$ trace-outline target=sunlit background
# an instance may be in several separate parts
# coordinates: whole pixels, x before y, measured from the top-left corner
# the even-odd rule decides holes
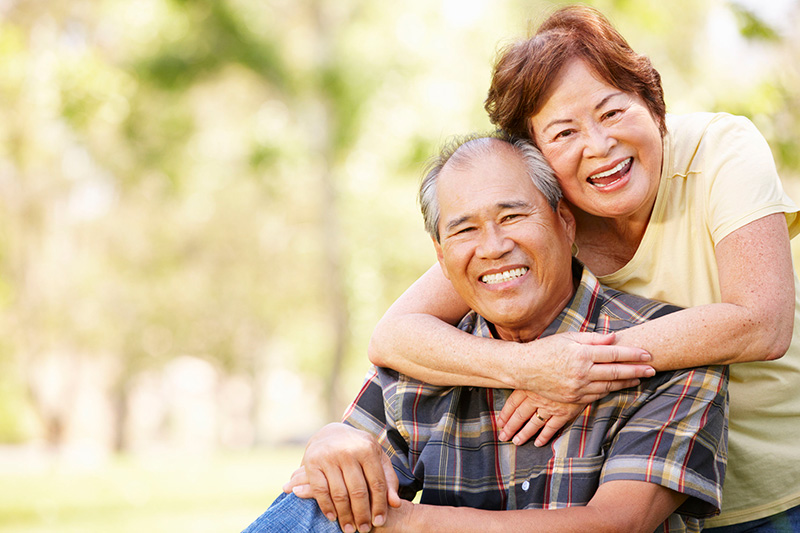
[[[63,0],[0,0],[0,532],[239,532],[267,506],[298,462],[303,443],[316,428],[338,417],[367,369],[366,347],[372,327],[391,302],[435,260],[414,200],[423,163],[449,135],[490,128],[482,108],[495,52],[502,43],[521,36],[559,2],[527,0]],[[800,201],[800,3],[796,0],[599,0],[593,3],[607,14],[637,50],[650,56],[663,76],[669,112],[726,111],[749,116],[768,138],[789,194]]]

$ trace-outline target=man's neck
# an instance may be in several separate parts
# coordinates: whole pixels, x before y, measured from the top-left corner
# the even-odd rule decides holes
[[[492,338],[516,342],[530,342],[540,337],[546,330],[559,316],[566,307],[571,306],[580,286],[584,271],[583,265],[573,257],[570,267],[572,282],[569,292],[554,303],[550,313],[541,314],[532,322],[521,327],[503,327],[489,321],[486,317],[482,317],[491,332]]]

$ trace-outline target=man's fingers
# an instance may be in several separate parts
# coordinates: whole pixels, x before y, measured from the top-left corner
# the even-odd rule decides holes
[[[307,499],[313,498],[313,490],[310,484],[299,484],[294,486],[289,492],[293,492],[297,496],[300,498]]]
[[[363,470],[363,474],[366,479],[369,493],[367,503],[371,503],[371,510],[369,507],[365,522],[358,511],[354,508],[354,514],[359,525],[359,532],[363,527],[367,527],[366,531],[369,531],[371,524],[378,526],[383,525],[387,513],[388,495],[388,490],[385,465],[383,458],[389,459],[381,450],[378,455],[373,456],[362,464]],[[381,523],[376,524],[376,520]],[[391,469],[391,462],[389,466]]]
[[[330,471],[330,479],[320,470],[311,469],[306,471],[312,490],[312,494],[319,506],[321,510],[329,520],[334,521],[337,517],[337,510],[334,504],[332,497],[334,490],[338,490],[340,494],[342,489],[346,490],[343,479],[338,471],[338,476]]]
[[[392,507],[399,508],[401,504],[401,499],[399,496],[399,481],[390,459],[384,454],[382,457],[382,465],[387,483],[387,498],[388,504]],[[377,526],[379,524],[373,524]]]
[[[294,487],[301,485],[305,485],[309,484],[308,477],[303,466],[294,471],[289,480],[283,487],[283,491],[287,494],[293,492]]]
[[[347,489],[346,498],[340,499],[334,496],[334,503],[337,508],[337,514],[339,518],[340,525],[346,533],[357,530],[361,533],[366,533],[370,531],[371,527],[371,523],[370,488],[367,484],[364,473],[360,471],[355,475],[346,476],[345,481]],[[347,511],[351,512],[351,516],[344,518],[342,513]],[[353,525],[352,531],[347,527]],[[340,503],[343,507],[340,511]],[[346,504],[346,511],[344,507]]]
[[[330,498],[335,509],[334,513],[339,522],[340,527],[347,533],[354,533],[356,530],[355,522],[351,506],[351,499],[350,490],[342,476],[332,476],[329,478]],[[330,517],[326,511],[326,515],[330,520]]]

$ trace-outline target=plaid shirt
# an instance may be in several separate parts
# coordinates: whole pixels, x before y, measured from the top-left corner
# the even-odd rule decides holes
[[[637,480],[658,484],[690,496],[659,530],[668,531],[700,531],[702,518],[719,513],[726,458],[727,406],[727,367],[718,366],[659,373],[636,387],[613,393],[590,405],[546,447],[538,448],[530,442],[520,446],[498,441],[497,417],[511,391],[473,387],[436,387],[387,369],[372,367],[357,398],[344,415],[344,422],[375,435],[391,458],[400,480],[401,496],[410,500],[422,489],[420,503],[489,509],[552,509],[586,505],[602,482],[614,480]],[[541,336],[570,331],[608,332],[630,327],[674,311],[678,308],[602,287],[592,274],[575,261],[573,271],[580,283],[573,299]],[[490,324],[472,311],[458,327],[481,337],[491,337]]]

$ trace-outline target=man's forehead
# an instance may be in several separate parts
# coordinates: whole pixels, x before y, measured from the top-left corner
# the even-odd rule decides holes
[[[442,216],[463,216],[463,212],[477,209],[501,209],[535,205],[546,199],[533,183],[519,154],[509,150],[504,153],[495,151],[484,153],[482,158],[479,154],[468,161],[461,161],[454,165],[443,167],[437,185],[437,192]]]

